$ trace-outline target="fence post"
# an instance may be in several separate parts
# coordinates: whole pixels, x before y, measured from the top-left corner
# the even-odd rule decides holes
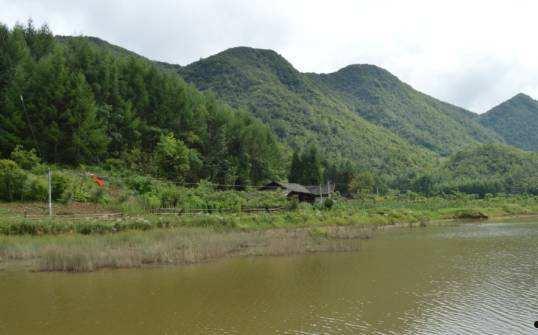
[[[53,218],[52,217],[53,213],[52,208],[52,185],[51,181],[52,173],[50,167],[48,170],[48,201],[49,217]]]

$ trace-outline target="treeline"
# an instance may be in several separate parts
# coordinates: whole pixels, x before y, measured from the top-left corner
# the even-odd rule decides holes
[[[287,180],[306,185],[318,185],[332,182],[341,194],[352,196],[414,192],[430,196],[459,193],[478,194],[521,193],[538,194],[538,155],[499,145],[485,145],[469,148],[434,163],[414,157],[412,152],[406,153],[416,162],[406,167],[390,165],[392,153],[372,153],[366,142],[357,139],[357,143],[370,159],[386,166],[381,173],[370,165],[350,161],[312,145],[297,149],[292,158],[288,156],[289,149],[281,144],[270,129],[247,113],[222,104],[210,93],[201,93],[175,73],[165,70],[145,59],[126,53],[115,52],[99,46],[82,37],[56,39],[46,25],[38,29],[31,22],[24,26],[18,25],[10,29],[0,24],[0,158],[4,172],[0,177],[0,186],[5,192],[4,199],[31,199],[31,194],[43,194],[43,179],[22,178],[19,169],[31,171],[33,165],[20,158],[31,152],[42,162],[61,166],[98,165],[184,184],[197,183],[204,180],[220,185],[236,185],[238,190],[250,185],[259,185],[270,180]],[[8,182],[25,179],[18,184]]]
[[[202,94],[174,74],[163,71],[148,61],[138,58],[114,54],[91,45],[83,38],[71,38],[59,43],[46,25],[38,29],[30,22],[25,26],[17,25],[11,29],[0,24],[0,155],[7,159],[18,145],[26,150],[34,149],[43,162],[66,165],[114,163],[121,168],[126,168],[176,181],[195,182],[203,179],[222,184],[249,185],[285,176],[286,165],[282,164],[285,153],[273,134],[268,128],[242,111],[235,110],[219,102],[211,94]]]
[[[526,152],[509,146],[496,144],[470,146],[448,157],[435,166],[425,171],[419,171],[412,169],[394,178],[381,174],[376,174],[345,161],[337,162],[326,160],[313,145],[304,151],[294,152],[288,181],[308,185],[320,185],[329,182],[336,184],[336,190],[344,195],[354,197],[362,197],[370,195],[385,195],[391,193],[415,193],[427,196],[433,196],[454,195],[460,193],[477,195],[482,198],[488,195],[509,194],[523,194],[538,195],[538,154],[531,152]]]

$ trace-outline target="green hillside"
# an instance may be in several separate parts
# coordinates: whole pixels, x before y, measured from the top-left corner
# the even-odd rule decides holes
[[[274,51],[242,47],[231,49],[182,68],[180,73],[189,82],[193,82],[200,90],[212,90],[233,107],[245,109],[271,127],[275,133],[293,148],[303,148],[310,144],[316,144],[324,152],[326,157],[334,160],[347,159],[364,168],[368,168],[394,175],[406,169],[421,168],[430,164],[433,155],[415,146],[384,128],[374,125],[360,117],[341,100],[326,92],[324,86],[293,68],[288,62]]]
[[[202,94],[174,73],[165,70],[142,57],[94,38],[55,38],[46,26],[37,29],[30,23],[25,27],[18,25],[11,29],[0,24],[0,152],[1,169],[16,171],[14,163],[4,158],[12,158],[14,153],[21,152],[33,153],[45,162],[74,167],[84,164],[113,166],[179,182],[197,182],[204,179],[223,184],[257,184],[287,175],[285,160],[287,155],[270,129],[246,113],[232,109],[209,94]]]
[[[498,136],[474,121],[475,114],[461,108],[440,101],[415,90],[387,71],[374,65],[352,65],[330,74],[309,74],[308,76],[326,87],[329,92],[346,103],[349,108],[371,122],[391,130],[412,143],[422,146],[444,156],[472,143],[482,143],[499,142]]]
[[[509,100],[495,107],[486,113],[481,115],[478,120],[485,126],[495,131],[509,144],[525,150],[534,151],[538,151],[538,101],[534,100],[530,97],[524,94],[519,94]]]
[[[451,156],[443,165],[438,174],[445,179],[447,185],[457,186],[461,192],[480,194],[485,193],[529,193],[538,194],[538,154],[524,151],[505,145],[492,144],[467,148]]]
[[[499,119],[513,120],[512,114],[530,116],[536,102],[522,94],[482,117],[434,99],[414,90],[383,69],[369,65],[351,66],[332,74],[302,74],[274,51],[248,48],[235,48],[184,67],[150,60],[96,38],[80,37],[54,37],[48,29],[17,26],[12,29],[0,25],[0,38],[5,45],[0,51],[0,160],[5,166],[15,168],[10,159],[31,153],[45,162],[70,167],[85,165],[113,167],[182,183],[206,180],[223,184],[249,185],[289,177],[290,147],[307,154],[295,157],[313,157],[316,174],[349,186],[370,183],[367,189],[413,191],[425,194],[464,192],[478,194],[519,192],[538,193],[538,156],[500,143],[501,139],[478,123],[499,114]],[[217,93],[200,93],[198,89]],[[187,84],[182,77],[198,86]]]
[[[335,73],[323,75],[300,73],[282,57],[273,51],[241,47],[228,50],[181,68],[180,72],[188,82],[192,82],[201,90],[213,90],[220,97],[235,107],[243,107],[271,126],[280,137],[297,146],[307,142],[316,141],[330,152],[335,149],[342,150],[342,145],[354,144],[342,155],[353,158],[364,152],[364,146],[382,142],[388,136],[372,123],[398,135],[409,143],[417,145],[443,155],[451,153],[469,144],[496,142],[501,141],[493,132],[483,127],[474,120],[474,114],[463,109],[438,101],[411,88],[383,69],[369,65],[356,65],[347,67]],[[315,138],[323,135],[322,141]]]

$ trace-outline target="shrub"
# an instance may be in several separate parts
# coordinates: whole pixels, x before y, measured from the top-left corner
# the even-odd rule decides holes
[[[66,203],[69,199],[64,196],[66,191],[71,183],[72,182],[69,177],[64,174],[58,172],[54,172],[52,175],[51,181],[52,189],[52,197],[54,201],[62,200]]]
[[[94,203],[107,204],[110,200],[108,196],[103,188],[97,187],[99,188],[93,188],[90,192],[90,194],[89,201]]]
[[[17,163],[17,165],[23,169],[27,170],[31,170],[36,167],[41,163],[40,159],[37,155],[35,149],[28,150],[24,150],[21,145],[17,145],[11,153],[10,157],[13,161]]]
[[[125,162],[119,159],[113,158],[109,158],[108,160],[107,158],[103,166],[104,169],[110,171],[115,171],[122,170],[124,167],[125,169]]]
[[[22,196],[23,200],[32,201],[30,200],[46,201],[48,197],[48,185],[47,181],[44,177],[40,177],[31,175],[25,180],[24,186],[22,192]]]
[[[128,180],[128,186],[133,189],[140,194],[146,194],[152,191],[152,183],[150,178],[142,176],[136,176]]]
[[[19,199],[22,199],[23,194],[22,193],[23,189],[27,176],[25,172],[12,160],[0,160],[0,199],[2,200],[11,201]]]
[[[330,209],[334,206],[334,202],[331,198],[327,198],[324,202],[324,206],[326,209]]]

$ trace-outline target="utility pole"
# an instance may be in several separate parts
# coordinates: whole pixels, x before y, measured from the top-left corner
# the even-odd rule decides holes
[[[44,156],[43,156],[39,146],[30,120],[28,114],[24,100],[23,96],[21,95],[20,94],[20,99],[28,126],[34,142],[35,148],[36,148],[41,159],[44,160]]]
[[[321,204],[323,204],[323,198],[322,187],[320,183],[319,185],[320,201]]]
[[[48,172],[48,201],[49,217],[53,218],[52,217],[53,214],[52,209],[52,185],[51,181],[52,177],[51,169],[49,167]]]

